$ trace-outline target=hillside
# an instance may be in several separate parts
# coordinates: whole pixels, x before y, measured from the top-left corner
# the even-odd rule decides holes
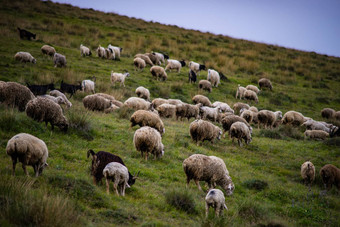
[[[325,194],[319,171],[323,165],[330,163],[340,168],[340,138],[333,138],[322,141],[303,140],[303,128],[280,127],[273,130],[258,129],[254,125],[253,140],[249,145],[240,148],[227,137],[213,144],[206,141],[200,147],[192,142],[189,133],[189,122],[163,118],[166,130],[162,140],[165,147],[165,155],[159,160],[143,160],[135,149],[132,140],[136,127],[130,128],[129,118],[133,111],[124,108],[110,114],[86,111],[81,101],[87,94],[79,92],[69,100],[74,104],[65,114],[71,125],[67,134],[29,119],[25,113],[0,105],[0,193],[0,205],[5,208],[0,214],[0,226],[76,226],[133,225],[156,226],[212,226],[251,226],[259,224],[278,223],[287,226],[339,226],[340,201],[339,194],[335,187]],[[206,95],[212,101],[226,102],[231,106],[238,101],[235,96],[237,85],[257,84],[258,78],[267,77],[273,82],[274,91],[263,91],[259,96],[258,108],[285,112],[295,110],[316,120],[322,120],[320,111],[327,106],[340,111],[340,58],[259,43],[149,22],[114,14],[49,2],[12,0],[0,2],[0,81],[13,81],[21,83],[45,84],[53,81],[58,89],[62,80],[68,83],[74,83],[97,76],[96,92],[109,93],[122,102],[134,95],[138,86],[149,88],[152,100],[157,97],[178,99],[191,104],[191,98],[197,94]],[[196,153],[221,157],[225,162],[235,185],[235,190],[232,196],[225,198],[229,209],[223,217],[214,219],[213,212],[206,220],[204,202],[205,192],[200,192],[192,181],[188,190],[185,186],[186,179],[182,166],[183,159]],[[179,74],[175,72],[168,73],[168,81],[160,82],[153,79],[147,66],[142,73],[134,71],[133,55],[152,51],[166,52],[173,59],[202,62],[208,67],[222,72],[229,79],[209,93],[198,90],[196,84],[188,84],[188,67],[184,67]],[[141,172],[134,186],[126,190],[126,197],[117,197],[113,192],[106,194],[104,183],[94,187],[90,173],[91,160],[85,156],[89,149],[106,151],[120,155],[131,173]],[[16,134],[21,132],[30,133],[45,141],[49,150],[48,167],[40,178],[25,177],[21,164],[17,165],[15,178],[11,176],[12,165],[10,157],[5,152],[7,141]],[[105,47],[110,43],[124,48],[119,62],[97,58],[95,51],[99,44]],[[67,68],[54,68],[52,59],[42,55],[40,48],[45,44],[51,45],[67,58]],[[316,179],[310,191],[302,182],[300,174],[301,163],[311,160],[316,168]],[[129,71],[130,75],[125,82],[126,87],[110,84],[111,69],[117,72]],[[37,60],[37,64],[24,64],[14,60],[13,55],[20,50],[30,52]],[[24,28],[38,35],[35,41],[20,40],[17,27]],[[79,47],[81,43],[91,48],[93,55],[85,58],[80,56]],[[206,78],[207,72],[203,70],[198,80]],[[32,177],[34,169],[27,167]],[[202,190],[208,189],[201,181]]]

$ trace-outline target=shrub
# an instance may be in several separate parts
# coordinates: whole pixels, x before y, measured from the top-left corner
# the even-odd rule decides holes
[[[122,106],[121,108],[117,110],[118,116],[118,117],[123,119],[127,119],[129,120],[131,116],[135,111],[135,110],[130,108],[126,106]]]
[[[188,213],[197,213],[197,212],[193,196],[186,190],[182,190],[174,189],[169,191],[165,194],[166,202],[177,209],[182,210]]]
[[[73,130],[78,133],[86,139],[89,140],[93,140],[92,132],[92,128],[90,119],[91,117],[91,113],[87,111],[84,112],[84,110],[76,107],[77,106],[75,106],[68,110],[66,118],[68,119],[70,129]]]
[[[252,201],[246,201],[246,202],[242,204],[239,208],[238,215],[245,220],[253,224],[259,222],[259,221],[264,219],[266,212],[266,210],[261,207],[260,204],[256,203]]]
[[[254,189],[258,191],[261,191],[268,187],[268,183],[266,181],[255,179],[250,179],[252,180],[248,180],[243,183],[246,188],[250,189]]]
[[[332,137],[334,138],[330,138],[324,141],[324,144],[331,146],[335,146],[340,147],[340,137]]]

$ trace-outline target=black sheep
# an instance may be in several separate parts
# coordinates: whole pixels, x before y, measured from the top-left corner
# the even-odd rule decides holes
[[[192,82],[196,83],[197,79],[197,77],[196,73],[192,70],[190,68],[189,75],[189,82],[191,83]]]
[[[20,29],[18,26],[17,28],[19,32],[20,38],[23,39],[31,40],[31,38],[36,39],[36,34],[34,34],[24,29]]]
[[[79,85],[75,85],[64,83],[62,79],[60,87],[60,91],[64,93],[68,93],[71,94],[70,97],[70,99],[77,90],[81,90],[82,88],[81,84],[79,81]]]
[[[48,90],[55,90],[54,84],[53,83],[45,85],[30,85],[27,83],[26,82],[27,86],[35,96],[40,95],[44,95],[46,94]]]

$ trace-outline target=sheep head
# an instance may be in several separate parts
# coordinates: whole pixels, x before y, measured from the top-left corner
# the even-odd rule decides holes
[[[230,196],[232,195],[235,188],[235,187],[230,176],[228,174],[224,174],[226,175],[220,180],[219,185],[226,191],[226,195]]]

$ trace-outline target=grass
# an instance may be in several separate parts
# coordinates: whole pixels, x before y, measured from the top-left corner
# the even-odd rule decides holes
[[[205,141],[199,148],[191,141],[188,130],[190,122],[171,119],[163,119],[166,131],[162,138],[166,154],[159,160],[143,160],[133,146],[132,139],[137,126],[131,129],[129,120],[132,110],[123,108],[111,114],[89,112],[83,107],[82,100],[87,94],[79,92],[70,99],[73,107],[63,110],[71,125],[67,134],[34,121],[23,112],[0,105],[0,158],[0,186],[6,190],[0,189],[2,204],[4,196],[18,206],[13,213],[1,212],[0,225],[35,225],[35,219],[44,220],[45,225],[124,226],[128,225],[153,226],[254,226],[275,223],[287,226],[340,226],[338,215],[340,208],[339,192],[334,188],[324,195],[322,182],[318,174],[310,190],[301,182],[300,171],[301,164],[308,160],[313,162],[318,172],[323,165],[330,163],[340,167],[339,138],[334,138],[323,141],[303,141],[303,128],[281,127],[271,130],[253,128],[253,142],[241,148],[234,144],[227,138],[212,144]],[[231,105],[239,100],[234,99],[237,85],[256,84],[259,78],[268,77],[273,83],[273,91],[263,91],[259,95],[258,109],[280,110],[284,113],[290,110],[296,110],[313,119],[321,120],[320,110],[327,106],[340,111],[339,93],[340,81],[340,62],[339,58],[238,39],[144,21],[110,13],[104,13],[89,9],[81,9],[68,5],[33,0],[23,1],[1,1],[0,12],[0,80],[7,81],[45,83],[54,82],[59,89],[61,79],[70,84],[96,76],[96,91],[110,94],[122,102],[135,95],[134,91],[139,85],[148,88],[152,99],[159,97],[178,99],[190,103],[193,96],[197,94],[207,95],[211,101],[223,101]],[[215,218],[212,211],[205,219],[204,206],[205,192],[200,192],[193,182],[186,189],[182,161],[194,153],[218,156],[224,160],[235,185],[234,195],[225,198],[228,209],[221,218]],[[148,67],[142,72],[135,72],[132,61],[135,54],[154,51],[164,51],[174,59],[200,62],[221,72],[228,78],[210,93],[197,90],[197,84],[188,84],[188,67],[183,67],[180,73],[170,72],[166,83],[153,80]],[[89,149],[108,151],[120,155],[131,173],[141,172],[134,186],[126,190],[126,197],[118,197],[113,193],[106,195],[104,184],[93,185],[89,170],[91,161],[85,156]],[[30,133],[44,140],[49,150],[48,167],[39,179],[26,178],[21,168],[17,168],[16,177],[11,177],[11,161],[4,151],[8,140],[19,132]],[[99,45],[106,46],[110,43],[124,48],[120,61],[98,59],[94,51]],[[45,44],[51,44],[60,53],[66,55],[68,68],[54,68],[52,59],[41,54],[40,47]],[[110,70],[120,72],[129,71],[130,75],[125,82],[126,87],[110,84]],[[38,60],[36,65],[14,62],[13,55],[19,51],[28,51]],[[20,26],[37,34],[37,41],[20,40],[16,28]],[[91,48],[93,57],[80,57],[79,47],[81,43]],[[59,221],[47,214],[47,221],[43,218],[47,211],[58,214]],[[198,79],[205,79],[207,71],[202,71]],[[34,169],[27,167],[31,175]],[[208,187],[202,183],[203,191]],[[70,212],[63,213],[67,207]],[[19,194],[18,198],[12,196]]]

